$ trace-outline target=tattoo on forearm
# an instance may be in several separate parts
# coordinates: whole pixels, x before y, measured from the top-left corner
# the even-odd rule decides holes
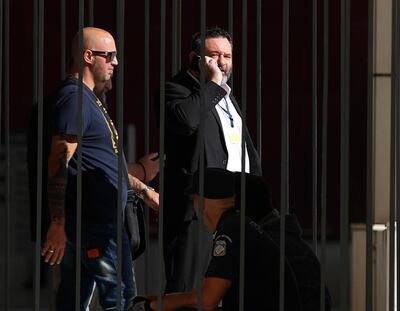
[[[65,196],[67,181],[67,176],[68,160],[70,157],[68,153],[68,149],[65,147],[64,151],[60,154],[58,170],[56,172],[52,177],[48,179],[48,196],[49,208],[51,217],[51,221],[55,222],[59,222],[63,221],[64,217],[64,210]]]
[[[139,191],[143,188],[139,186],[143,185],[142,184],[142,182],[138,179],[135,177],[131,175],[129,175],[129,181],[131,186],[134,190]]]

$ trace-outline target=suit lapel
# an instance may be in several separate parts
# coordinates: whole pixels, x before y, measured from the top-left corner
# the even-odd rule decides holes
[[[237,112],[242,119],[242,114],[239,106],[236,100],[232,94],[231,92],[230,97],[230,98]]]

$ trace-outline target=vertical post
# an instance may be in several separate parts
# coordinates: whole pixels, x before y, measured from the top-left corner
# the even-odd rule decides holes
[[[327,143],[328,135],[327,137],[328,123],[328,104],[329,82],[329,0],[324,0],[324,4],[323,31],[324,35],[323,40],[323,96],[322,119],[322,159],[321,182],[321,254],[320,252],[321,269],[320,298],[321,296],[320,305],[321,311],[325,310],[325,295],[326,263],[326,251],[325,247],[326,239],[326,211],[327,189]]]
[[[118,0],[116,8],[116,19],[117,23],[116,27],[117,31],[116,38],[116,43],[118,51],[118,59],[119,67],[116,73],[116,91],[117,113],[118,135],[118,188],[117,221],[117,292],[117,297],[116,301],[117,305],[117,311],[121,310],[121,289],[122,267],[122,211],[124,207],[122,200],[123,174],[122,170],[125,169],[123,151],[123,137],[124,131],[123,113],[124,91],[124,29],[125,7],[125,0]],[[128,184],[129,180],[126,181]]]
[[[75,274],[76,274],[75,285],[75,310],[80,310],[80,300],[81,262],[81,234],[82,212],[82,134],[83,121],[82,114],[83,90],[83,58],[79,57],[79,62],[78,100],[77,119],[77,139],[78,143],[77,152],[77,158],[78,162],[77,169],[77,198],[76,206],[77,204],[76,229],[76,252],[75,265],[76,269]],[[79,21],[78,19],[79,27],[79,51],[83,51],[83,38],[84,16],[84,0],[79,0]]]
[[[180,68],[181,58],[181,10],[182,4],[181,0],[173,0],[172,5],[172,71],[172,75],[174,75],[178,72]]]
[[[6,206],[5,219],[5,255],[4,276],[5,280],[4,284],[5,292],[5,310],[10,310],[10,303],[9,299],[10,295],[10,277],[9,273],[11,248],[10,241],[10,232],[11,228],[10,219],[11,208],[10,183],[10,116],[10,86],[9,79],[10,75],[9,68],[9,58],[10,30],[9,26],[10,0],[4,0],[4,67],[4,94],[3,92],[4,100],[4,130],[5,170],[5,202]]]
[[[373,190],[374,192],[373,183],[373,107],[373,90],[374,86],[373,79],[373,56],[374,30],[373,26],[374,20],[374,0],[369,0],[368,3],[368,85],[367,90],[368,90],[367,113],[367,145],[366,190],[366,289],[366,311],[372,311],[372,304],[373,302],[372,297],[373,293],[372,286],[373,277],[372,272],[373,259],[372,257],[373,251],[372,244],[373,206],[374,199]]]
[[[396,5],[392,9],[394,13],[393,19],[396,20],[393,36],[396,36],[394,41],[392,38],[392,45],[396,48],[392,51],[395,55],[395,71],[394,69],[395,77],[395,102],[393,103],[395,107],[395,125],[396,123],[395,142],[396,149],[395,156],[396,189],[393,191],[396,198],[394,209],[396,226],[396,250],[395,254],[397,259],[395,263],[397,272],[396,276],[396,300],[395,302],[396,306],[400,306],[400,269],[399,271],[400,263],[400,258],[399,254],[400,246],[400,231],[398,227],[400,219],[400,201],[399,197],[400,191],[400,125],[400,81],[399,77],[400,71],[400,41],[398,37],[400,33],[400,8],[399,1],[396,0]]]
[[[398,46],[399,42],[398,37],[398,0],[392,0],[392,32],[391,79],[391,141],[390,145],[391,149],[390,154],[391,159],[390,188],[390,196],[389,229],[389,239],[390,243],[389,252],[389,302],[389,311],[395,310],[395,245],[396,247],[395,238],[395,231],[396,225],[395,221],[396,217],[396,207],[398,199],[397,194],[397,184],[399,180],[397,175],[398,169],[398,164],[397,160],[398,148],[398,113],[399,109],[398,104],[398,68],[399,59],[398,52]]]
[[[242,116],[242,131],[241,135],[242,139],[241,144],[241,198],[240,225],[240,257],[239,278],[240,282],[239,287],[239,310],[244,311],[245,271],[245,219],[246,215],[245,196],[245,172],[246,168],[245,164],[246,154],[246,147],[245,143],[246,129],[247,101],[247,51],[247,18],[248,20],[247,11],[247,0],[243,0],[242,3],[242,67],[241,92]]]
[[[34,38],[34,47],[37,51],[33,54],[37,57],[34,61],[35,65],[35,77],[34,75],[36,89],[34,92],[35,95],[34,100],[34,104],[37,103],[38,110],[37,115],[38,124],[37,135],[38,139],[37,144],[37,185],[36,194],[37,192],[36,201],[36,233],[35,256],[35,282],[34,291],[35,311],[39,311],[40,307],[40,282],[41,242],[41,235],[42,195],[43,149],[43,71],[44,38],[44,0],[38,0],[36,10],[34,10],[38,17],[34,20],[38,23],[34,27],[36,36]]]
[[[94,25],[94,0],[88,0],[88,26],[93,27]],[[117,5],[118,7],[118,4]],[[117,22],[118,24],[118,21]]]
[[[165,149],[165,103],[164,105],[165,99],[165,36],[166,14],[166,9],[165,0],[161,0],[160,13],[160,104],[160,137],[159,148],[160,158],[159,181],[159,196],[160,200],[159,211],[159,224],[158,228],[159,240],[158,251],[159,249],[158,264],[159,269],[158,278],[159,282],[158,301],[158,310],[162,311],[162,303],[164,278],[163,263],[163,229],[164,223],[163,219],[164,215],[164,183]]]
[[[257,119],[257,150],[261,159],[262,155],[262,97],[262,56],[261,58],[262,52],[262,11],[261,0],[257,0],[256,6],[257,16],[256,45],[256,61],[257,65],[256,74],[256,85],[257,89],[256,93]]]
[[[0,16],[1,20],[0,25],[0,142],[1,144],[2,130],[2,110],[3,104],[2,106],[3,98],[3,48],[4,50],[3,41],[3,23],[5,23],[5,19],[3,15],[4,11],[3,8],[4,4],[4,0],[0,0]]]
[[[150,60],[149,55],[150,51],[149,44],[149,0],[144,0],[144,141],[145,145],[144,148],[145,154],[148,154],[150,149],[150,100],[149,77],[149,66]],[[150,270],[149,259],[150,261],[149,251],[144,252],[145,260],[145,278],[144,283],[145,293],[149,292],[148,282],[149,268]],[[150,229],[150,220],[149,213],[146,212],[146,227]],[[149,245],[149,230],[147,230],[146,235],[146,245]]]
[[[228,7],[228,29],[230,33],[232,40],[234,39],[234,5],[233,0],[229,0]],[[229,83],[232,93],[233,91],[234,79],[233,75],[231,75]]]
[[[65,0],[61,0],[60,3],[60,77],[62,81],[65,78],[66,74],[66,4]],[[68,70],[70,69],[69,67]]]
[[[280,213],[281,211],[280,228],[280,295],[279,299],[280,303],[280,310],[284,311],[284,290],[285,286],[284,282],[285,278],[285,216],[289,211],[289,0],[283,0],[282,33],[282,108],[281,147],[281,189],[280,193],[281,199]]]
[[[349,116],[350,112],[349,103],[350,73],[349,74],[350,66],[349,62],[350,54],[350,0],[341,0],[341,129],[340,140],[341,144],[340,153],[340,230],[341,276],[341,283],[340,304],[343,311],[348,309],[349,277],[349,133]]]
[[[200,71],[200,113],[201,115],[199,127],[199,138],[201,151],[199,157],[199,199],[198,216],[199,220],[198,233],[198,254],[202,254],[203,250],[203,233],[202,235],[204,220],[204,181],[205,159],[204,150],[205,134],[205,96],[204,92],[205,82],[205,77],[204,62],[200,62],[202,67]],[[200,56],[203,61],[205,57],[206,23],[206,0],[200,0],[200,38],[201,42],[200,51]],[[199,276],[196,286],[198,290],[197,299],[198,301],[196,310],[201,311],[203,303],[202,296],[202,278]],[[201,276],[202,272],[203,262],[201,261],[197,266],[198,271],[197,275]]]
[[[1,146],[2,130],[2,120],[3,98],[3,48],[4,50],[3,41],[3,23],[5,23],[5,19],[3,15],[3,7],[4,3],[3,0],[0,0],[0,19],[1,17],[0,26],[0,144]],[[8,295],[7,291],[6,274],[7,267],[5,263],[3,273],[4,271],[4,298],[3,300],[3,293],[0,293],[0,300],[6,302],[7,297]],[[1,231],[3,239],[7,239],[7,231],[6,224],[1,223],[4,231],[5,232]],[[2,245],[6,245],[8,242],[2,240]],[[2,215],[2,219],[6,219],[6,215]],[[5,251],[1,253],[4,253],[6,258],[7,252]],[[7,311],[5,302],[4,307]]]
[[[318,218],[318,9],[317,0],[313,0],[312,17],[312,154],[313,152],[312,161],[312,166],[313,170],[312,175],[312,218],[313,222],[312,229],[312,244],[314,252],[317,253]]]

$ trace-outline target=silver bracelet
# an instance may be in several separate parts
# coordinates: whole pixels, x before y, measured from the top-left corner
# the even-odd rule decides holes
[[[145,185],[144,189],[142,191],[136,192],[136,195],[142,200],[144,200],[144,198],[147,192],[150,191],[154,191],[154,188],[153,188],[149,186]]]

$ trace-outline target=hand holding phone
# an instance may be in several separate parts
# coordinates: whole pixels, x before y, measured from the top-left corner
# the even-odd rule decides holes
[[[205,57],[204,65],[200,63],[201,58],[198,54],[194,54],[191,61],[190,68],[195,74],[199,75],[200,73],[200,66],[204,66],[205,72],[205,79],[209,81],[211,80],[219,85],[221,85],[223,76],[221,71],[216,60],[210,57],[206,56]]]

